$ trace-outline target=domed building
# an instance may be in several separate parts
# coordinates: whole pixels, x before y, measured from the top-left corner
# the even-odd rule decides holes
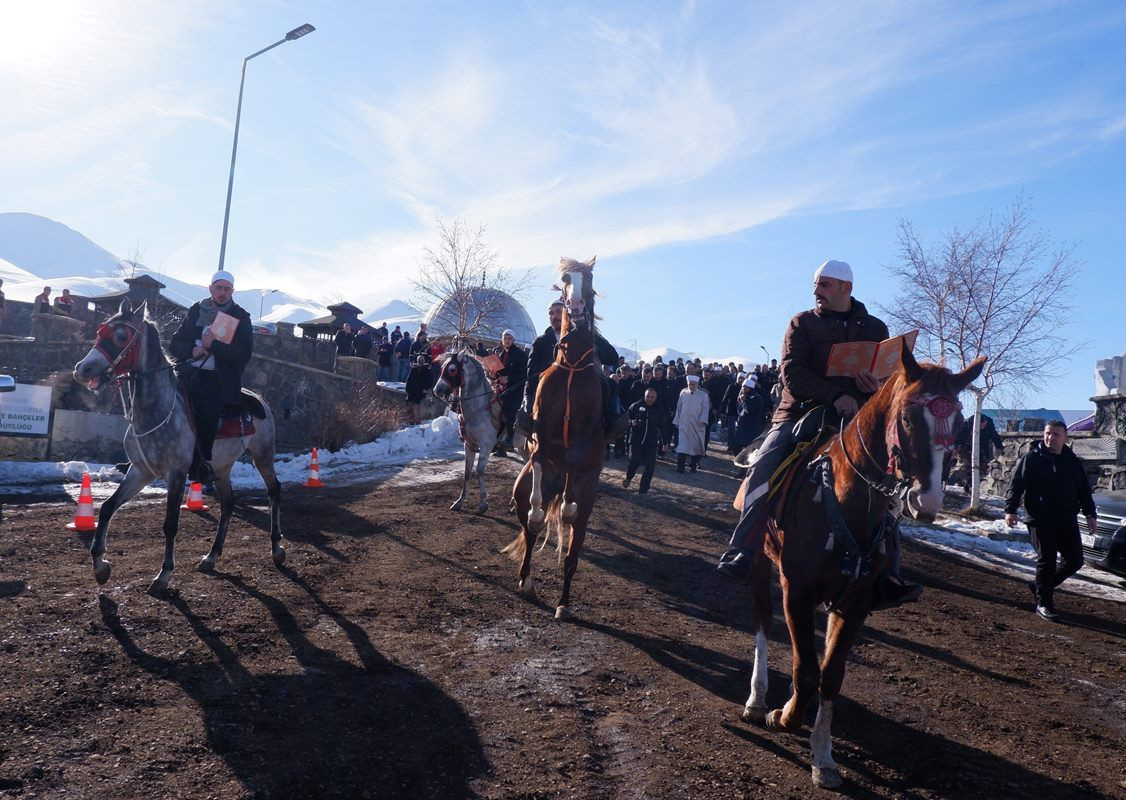
[[[504,330],[511,329],[515,334],[516,342],[528,347],[538,335],[530,317],[520,302],[507,293],[492,288],[478,287],[472,289],[465,309],[467,325],[471,326],[477,319],[482,318],[481,324],[467,335],[472,340],[478,339],[494,343],[499,341]],[[459,330],[459,307],[452,297],[431,306],[422,319],[431,338],[439,336],[456,336]]]

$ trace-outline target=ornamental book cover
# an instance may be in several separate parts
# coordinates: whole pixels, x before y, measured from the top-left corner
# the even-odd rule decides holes
[[[831,350],[826,374],[830,377],[839,376],[853,377],[859,373],[866,370],[872,373],[877,380],[882,380],[893,374],[899,366],[902,342],[906,341],[908,348],[913,351],[918,329],[878,342],[851,342],[834,344]]]
[[[239,324],[239,319],[221,311],[217,311],[215,320],[211,323],[210,328],[212,333],[216,339],[222,341],[227,344],[230,344]]]

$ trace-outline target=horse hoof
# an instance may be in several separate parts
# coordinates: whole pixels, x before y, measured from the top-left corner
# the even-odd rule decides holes
[[[283,545],[278,545],[273,548],[272,556],[275,566],[280,568],[285,564],[286,558],[286,551]]]
[[[518,583],[518,592],[525,598],[529,600],[534,600],[536,595],[532,580],[529,578]]]
[[[782,731],[786,730],[781,723],[782,711],[781,709],[775,709],[764,715],[764,723],[768,729],[776,731]]]
[[[450,507],[450,511],[460,511],[463,505],[463,501],[459,500],[453,503]]]
[[[154,597],[162,597],[167,594],[170,581],[159,576],[152,581],[147,591],[148,594]]]
[[[568,606],[558,606],[555,613],[555,619],[565,621],[573,619],[573,614]]]
[[[212,573],[215,566],[215,559],[209,555],[203,556],[197,566],[197,570],[204,573]]]
[[[488,504],[487,503],[483,504],[480,504],[477,509],[477,514],[482,515],[486,513],[488,509]]]
[[[839,770],[835,767],[827,767],[823,768],[814,766],[812,769],[812,782],[817,786],[821,788],[833,789],[838,788],[843,785],[843,779],[840,774]]]
[[[94,576],[98,585],[103,585],[109,580],[111,573],[110,563],[107,561],[102,561],[94,565]]]
[[[741,713],[741,721],[753,724],[764,724],[766,720],[766,707],[756,707],[746,706]]]

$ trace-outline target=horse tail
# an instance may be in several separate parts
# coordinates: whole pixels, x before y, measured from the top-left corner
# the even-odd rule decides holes
[[[517,533],[513,541],[499,552],[503,554],[507,555],[514,561],[518,563],[522,563],[526,549],[525,537],[522,530]]]
[[[561,560],[563,547],[563,526],[561,516],[562,501],[560,496],[556,496],[549,501],[545,514],[545,528],[544,537],[539,549],[544,549],[554,532],[556,539],[556,547]],[[522,563],[526,553],[527,543],[524,531],[520,530],[513,541],[503,548],[500,552],[508,556],[517,563]]]
[[[561,562],[563,558],[564,542],[564,531],[565,527],[562,517],[562,507],[565,500],[565,495],[562,491],[550,501],[546,510],[544,539],[540,547],[540,551],[546,547],[553,533],[556,541],[557,558]]]

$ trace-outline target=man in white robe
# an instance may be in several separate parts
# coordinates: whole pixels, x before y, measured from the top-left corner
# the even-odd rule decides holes
[[[700,375],[690,374],[687,378],[687,387],[680,392],[673,423],[677,428],[679,434],[677,446],[677,472],[684,474],[686,459],[690,459],[690,471],[695,473],[706,448],[705,436],[710,414],[710,401],[707,393],[700,390]]]

